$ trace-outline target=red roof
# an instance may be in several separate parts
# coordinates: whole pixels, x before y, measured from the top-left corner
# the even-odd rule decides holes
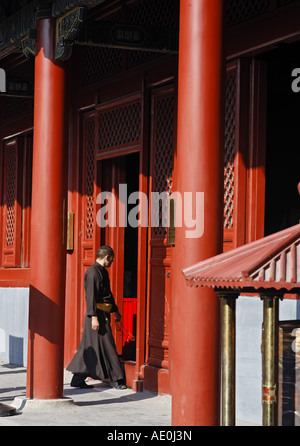
[[[237,248],[230,251],[200,262],[183,270],[184,275],[188,285],[193,286],[211,287],[229,289],[257,290],[260,288],[282,290],[282,292],[299,292],[300,288],[300,224],[294,226]]]

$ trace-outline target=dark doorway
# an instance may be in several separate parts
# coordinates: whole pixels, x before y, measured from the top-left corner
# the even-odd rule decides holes
[[[294,68],[300,67],[299,51],[300,45],[296,44],[286,44],[268,54],[266,58],[268,67],[267,111],[266,184],[265,227],[265,236],[299,223],[300,215],[300,200],[297,185],[300,181],[300,93],[295,93],[292,89],[292,83],[295,78],[291,77]]]
[[[124,246],[124,278],[123,301],[123,340],[122,355],[125,360],[135,360],[136,356],[136,344],[135,340],[136,334],[136,328],[137,274],[138,244],[138,228],[128,225],[125,227]],[[125,161],[125,181],[127,185],[128,198],[133,193],[139,191],[139,155],[136,154],[126,156]],[[133,204],[128,204],[127,212],[129,213],[138,203]]]
[[[117,337],[116,343],[118,351],[122,353],[122,358],[125,360],[135,361],[136,357],[136,344],[135,340],[136,336],[137,291],[138,261],[138,227],[129,224],[132,220],[128,217],[133,208],[137,209],[138,203],[135,199],[133,204],[128,204],[128,199],[132,193],[139,191],[139,154],[135,153],[114,158],[104,159],[98,165],[98,185],[101,191],[113,195],[115,208],[113,212],[115,219],[100,227],[100,245],[112,245],[115,251],[116,257],[110,272],[111,282],[115,300],[122,315],[121,326],[117,325],[116,329],[122,331]],[[127,209],[127,216],[126,220],[127,224],[121,223],[120,204],[122,208]],[[127,188],[127,193],[121,195],[120,189],[125,184]],[[103,206],[107,206],[107,200],[104,200]]]

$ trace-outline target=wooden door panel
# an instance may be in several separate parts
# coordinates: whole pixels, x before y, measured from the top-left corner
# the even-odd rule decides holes
[[[169,332],[170,302],[171,292],[170,288],[171,282],[171,278],[170,273],[171,267],[160,264],[151,263],[151,276],[150,280],[151,296],[152,303],[150,308],[149,343],[148,363],[163,368],[168,368],[169,346]]]
[[[237,60],[227,65],[226,73],[225,128],[224,167],[224,215],[223,250],[227,251],[254,240],[264,235],[265,179],[266,121],[266,70],[264,62],[254,58]]]
[[[82,156],[82,188],[81,211],[80,229],[79,233],[80,247],[80,269],[79,267],[80,281],[79,318],[80,333],[82,336],[84,322],[84,318],[86,310],[86,304],[84,286],[83,287],[85,271],[95,262],[95,236],[96,232],[95,211],[95,196],[96,192],[95,187],[95,113],[84,115],[83,120],[82,147],[83,147]]]
[[[160,225],[149,230],[150,244],[148,290],[148,326],[147,363],[155,367],[168,368],[170,319],[171,289],[171,266],[172,246],[168,245],[168,229],[163,224],[165,211],[161,205],[158,209],[152,208],[150,199],[149,221],[151,221],[151,213],[156,213]],[[175,100],[173,87],[167,86],[152,91],[151,114],[152,119],[151,128],[150,191],[159,193],[166,192],[171,197],[174,185],[174,162],[175,140],[175,119],[174,108]]]
[[[224,170],[224,217],[223,250],[224,252],[234,248],[244,243],[245,237],[245,220],[246,216],[245,211],[246,189],[246,172],[248,145],[249,97],[249,65],[247,61],[236,61],[227,65],[226,74],[225,118]]]

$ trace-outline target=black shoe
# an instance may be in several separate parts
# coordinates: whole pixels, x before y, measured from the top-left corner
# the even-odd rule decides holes
[[[125,385],[123,380],[118,380],[120,381],[111,382],[111,384],[112,388],[116,389],[123,390],[127,389],[127,386]]]

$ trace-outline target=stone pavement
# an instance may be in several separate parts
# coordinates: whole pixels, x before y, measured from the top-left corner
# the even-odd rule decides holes
[[[91,389],[78,389],[69,386],[72,374],[65,370],[64,397],[72,400],[71,404],[45,407],[32,407],[28,404],[22,409],[20,402],[25,401],[26,393],[26,369],[0,362],[0,403],[7,405],[14,405],[19,409],[16,415],[6,416],[0,416],[0,426],[171,426],[171,398],[168,394],[160,396],[146,391],[137,394],[129,388],[125,390],[112,389],[109,384],[99,381],[87,382],[95,386]]]
[[[87,389],[77,389],[69,386],[72,376],[71,372],[65,371],[64,376],[64,396],[68,404],[62,405],[53,403],[46,407],[32,404],[26,404],[26,368],[8,364],[0,361],[0,404],[14,406],[17,410],[15,415],[7,416],[0,416],[0,426],[103,426],[106,433],[117,432],[111,427],[120,427],[120,435],[128,425],[132,431],[143,425],[143,429],[153,429],[157,427],[164,432],[169,432],[173,429],[181,435],[179,431],[171,426],[171,395],[159,395],[146,391],[137,394],[129,388],[125,390],[112,389],[107,383],[99,381],[88,381],[87,384],[93,384],[95,388]],[[236,426],[254,426],[253,424],[236,420]],[[168,439],[173,442],[181,438]],[[29,402],[34,403],[35,399]]]

